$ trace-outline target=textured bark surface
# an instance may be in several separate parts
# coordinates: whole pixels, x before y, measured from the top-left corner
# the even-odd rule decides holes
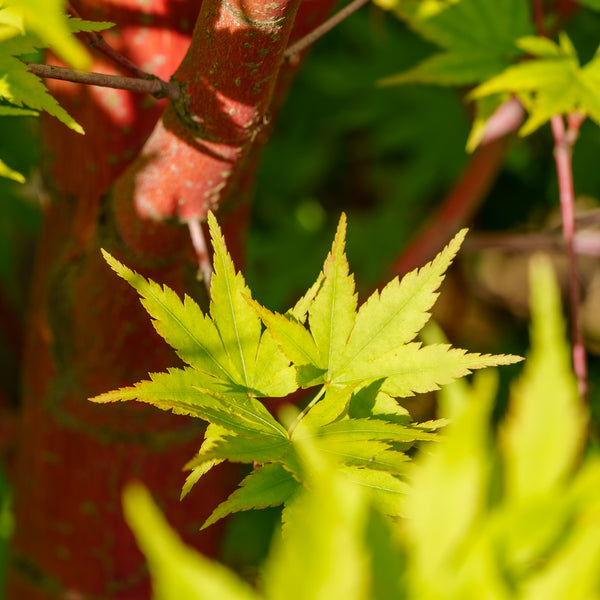
[[[194,281],[194,268],[185,258],[191,255],[186,229],[165,225],[144,224],[145,235],[153,240],[154,255],[134,254],[122,240],[116,225],[109,188],[141,147],[165,107],[156,100],[123,92],[54,82],[53,91],[88,132],[85,138],[79,137],[51,119],[44,121],[44,137],[48,147],[50,204],[46,207],[45,226],[38,254],[25,359],[23,409],[16,472],[15,506],[17,523],[8,598],[148,598],[149,590],[143,561],[121,516],[120,495],[126,480],[142,479],[160,499],[171,521],[204,551],[213,554],[218,546],[219,528],[198,534],[200,522],[234,485],[235,476],[225,470],[215,473],[202,489],[181,504],[177,498],[184,479],[181,466],[197,449],[202,432],[197,423],[134,404],[106,407],[89,404],[87,397],[144,377],[148,371],[161,370],[175,362],[174,353],[158,338],[134,294],[105,265],[98,251],[101,245],[147,275],[183,291],[186,280]],[[119,24],[119,30],[106,36],[112,44],[142,67],[168,79],[187,50],[198,7],[198,2],[129,2],[77,4],[83,17],[109,19]],[[102,61],[93,67],[111,73],[114,67]]]
[[[121,491],[127,481],[138,478],[151,488],[171,522],[204,553],[216,553],[221,531],[214,526],[199,534],[199,524],[239,480],[236,470],[217,469],[181,504],[178,498],[184,476],[180,468],[200,446],[202,428],[198,423],[139,404],[101,405],[89,403],[86,398],[132,382],[177,363],[173,351],[156,335],[134,292],[107,268],[99,252],[101,246],[138,271],[179,291],[202,297],[187,228],[155,220],[163,217],[193,218],[225,194],[237,178],[241,194],[250,190],[254,168],[248,169],[240,183],[238,172],[258,132],[263,143],[267,129],[260,130],[275,87],[282,53],[291,29],[298,2],[232,1],[204,0],[193,46],[189,44],[201,3],[196,0],[84,0],[72,3],[83,18],[111,20],[119,25],[105,36],[109,43],[144,69],[168,80],[174,72],[186,87],[185,105],[166,108],[166,102],[126,92],[53,81],[48,86],[87,132],[82,138],[49,117],[43,120],[48,198],[34,277],[25,352],[22,409],[14,465],[16,529],[7,597],[12,600],[71,599],[148,599],[149,586],[143,560],[122,518]],[[323,19],[333,0],[306,0],[299,14],[297,38]],[[244,208],[232,211],[224,227],[229,248],[238,263],[241,256]],[[275,93],[278,106],[289,87],[294,68],[286,66]],[[92,69],[107,73],[118,73],[114,66],[98,58]]]
[[[175,217],[184,220],[205,217],[209,209],[215,209],[233,186],[253,142],[264,123],[284,51],[290,34],[299,0],[281,0],[277,3],[260,0],[204,0],[191,45],[173,79],[182,85],[183,93],[181,100],[170,104],[140,154],[116,190],[117,195],[134,196],[137,213],[159,220]],[[230,69],[236,64],[235,73]]]

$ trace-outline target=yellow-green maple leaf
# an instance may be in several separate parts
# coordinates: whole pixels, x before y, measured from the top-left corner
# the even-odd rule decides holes
[[[519,52],[514,42],[518,38],[532,32],[529,3],[519,0],[375,0],[384,8],[391,9],[412,28],[424,37],[440,47],[441,52],[435,53],[408,71],[383,79],[382,84],[389,85],[412,83],[430,83],[444,85],[462,85],[480,82],[500,72]]]
[[[567,34],[561,32],[558,44],[546,38],[531,36],[521,38],[517,43],[522,50],[535,58],[507,68],[501,73],[477,87],[471,94],[473,98],[478,99],[502,92],[515,94],[523,103],[529,113],[529,117],[519,131],[520,135],[530,134],[557,114],[584,113],[600,125],[600,56],[595,57],[582,68],[575,49]]]
[[[380,293],[376,291],[358,310],[353,278],[349,273],[347,260],[344,253],[346,222],[343,214],[332,247],[324,265],[321,285],[308,309],[308,329],[291,315],[276,314],[257,304],[253,303],[274,338],[298,370],[298,381],[303,388],[323,384],[330,386],[352,386],[357,389],[378,380],[383,381],[381,390],[398,398],[433,390],[478,368],[514,362],[519,358],[473,354],[444,345],[438,345],[422,348],[419,343],[410,343],[427,321],[445,272],[458,250],[467,230],[462,230],[432,262],[408,274],[401,281],[396,277]]]

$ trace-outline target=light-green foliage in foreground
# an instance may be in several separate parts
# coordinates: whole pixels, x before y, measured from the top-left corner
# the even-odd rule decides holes
[[[399,517],[382,516],[365,487],[352,482],[338,463],[317,447],[307,434],[296,444],[298,460],[304,466],[305,482],[288,508],[282,536],[275,538],[257,590],[251,588],[232,572],[185,547],[169,527],[143,487],[129,486],[124,495],[126,517],[147,557],[154,584],[155,600],[238,599],[299,600],[326,599],[361,600],[420,599],[586,599],[600,597],[600,458],[593,453],[584,457],[587,415],[580,402],[571,369],[557,289],[549,263],[535,259],[531,269],[532,295],[531,351],[522,374],[512,388],[509,410],[497,430],[491,430],[490,417],[497,382],[492,370],[477,375],[471,385],[462,380],[443,388],[441,402],[442,415],[451,421],[437,441],[427,443],[409,469],[409,487],[397,500]]]

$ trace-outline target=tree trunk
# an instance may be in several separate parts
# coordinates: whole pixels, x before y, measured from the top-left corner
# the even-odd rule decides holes
[[[111,45],[146,70],[166,80],[175,72],[185,91],[185,103],[177,106],[127,92],[53,81],[51,91],[86,130],[86,137],[79,136],[49,117],[43,119],[43,136],[47,150],[45,170],[48,199],[33,282],[24,361],[22,409],[14,474],[16,530],[7,597],[13,600],[60,598],[126,599],[149,598],[148,581],[142,559],[123,520],[120,499],[123,484],[134,478],[142,481],[154,492],[171,523],[205,553],[214,554],[218,549],[220,530],[214,526],[198,534],[200,523],[238,481],[236,469],[217,468],[181,503],[178,496],[184,479],[181,467],[198,450],[203,427],[190,419],[174,416],[140,404],[100,405],[89,403],[86,398],[131,383],[177,363],[175,355],[157,335],[133,291],[107,268],[98,250],[102,247],[146,276],[197,297],[202,296],[187,228],[163,221],[196,219],[221,203],[237,181],[238,194],[250,190],[255,163],[240,179],[243,163],[257,137],[264,141],[263,121],[270,104],[297,2],[228,2],[204,0],[191,47],[190,42],[200,3],[193,0],[82,0],[73,4],[83,18],[110,20],[119,25],[105,36]],[[235,261],[240,259],[246,209],[242,206],[229,213],[224,232]],[[321,20],[334,3],[330,0],[306,0],[298,16],[298,36]],[[288,87],[292,68],[286,67],[275,92],[277,105]],[[106,73],[117,72],[114,66],[99,58],[92,69]]]

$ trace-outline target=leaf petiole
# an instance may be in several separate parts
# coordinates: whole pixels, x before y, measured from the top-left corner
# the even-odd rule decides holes
[[[292,435],[293,432],[300,422],[322,397],[324,395],[327,388],[327,384],[324,384],[321,388],[317,394],[301,412],[297,416],[292,423],[288,429],[288,435]]]

